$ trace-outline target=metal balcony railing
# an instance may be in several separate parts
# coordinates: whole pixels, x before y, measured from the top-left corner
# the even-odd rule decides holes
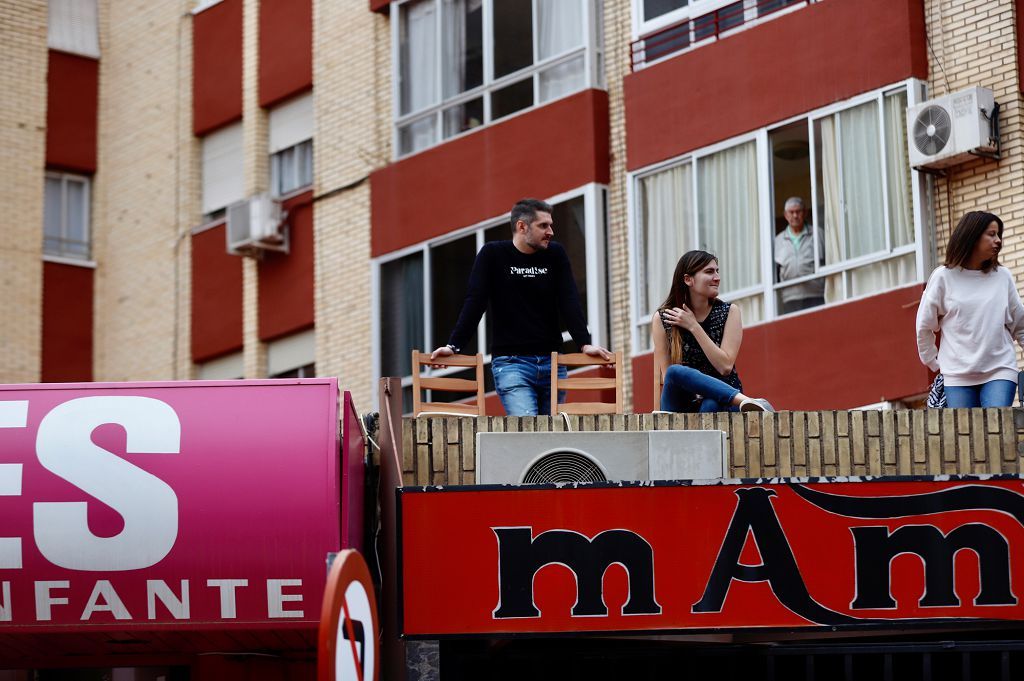
[[[748,24],[761,23],[785,9],[817,3],[823,0],[758,0],[754,2],[740,0],[699,15],[693,15],[683,20],[640,38],[631,44],[631,66],[634,71],[653,61],[688,49],[702,43],[717,40],[722,34]]]

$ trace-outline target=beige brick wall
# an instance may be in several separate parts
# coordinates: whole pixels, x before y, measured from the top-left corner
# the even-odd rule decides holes
[[[188,335],[188,229],[198,220],[196,162],[197,146],[190,133],[191,18],[187,13],[193,3],[189,0],[154,3],[143,0],[101,1],[102,22],[98,143],[98,168],[94,188],[94,254],[98,264],[95,279],[94,375],[97,380],[157,380],[187,377]]]
[[[316,246],[315,293],[317,373],[322,376],[338,376],[342,387],[352,391],[358,409],[370,411],[373,376],[371,319],[375,312],[371,306],[370,237],[370,198],[368,173],[390,161],[391,100],[390,93],[390,25],[386,16],[369,12],[364,2],[314,1],[314,32],[315,186],[314,237]]]
[[[1024,281],[1024,207],[1020,200],[1024,176],[1020,88],[1017,60],[1018,49],[1015,22],[1015,4],[1013,0],[987,0],[983,2],[964,2],[960,0],[925,0],[925,16],[931,50],[928,81],[929,97],[939,96],[973,86],[991,88],[1001,106],[1000,115],[1002,157],[1001,161],[977,160],[952,169],[946,178],[937,178],[934,183],[936,214],[935,224],[937,260],[942,261],[950,232],[963,214],[971,210],[987,210],[1001,216],[1006,226],[1004,249],[1000,259],[1012,269],[1021,285]]]
[[[610,115],[611,182],[608,189],[608,261],[610,326],[612,349],[623,351],[627,366],[624,376],[624,404],[632,405],[632,370],[628,360],[633,354],[631,343],[631,296],[629,284],[629,261],[632,251],[628,236],[628,212],[627,197],[625,111],[623,89],[623,78],[630,73],[631,14],[630,0],[605,0],[604,4],[604,56]]]
[[[4,65],[0,73],[0,143],[4,160],[0,167],[0,203],[4,208],[0,217],[0,315],[0,383],[38,382],[40,373],[42,280],[42,235],[45,153],[47,42],[47,0],[26,0],[0,4],[0,38]]]
[[[268,113],[259,105],[259,0],[243,0],[243,136],[246,197],[269,190],[268,125]],[[267,376],[267,346],[259,338],[259,325],[258,304],[259,298],[258,275],[258,259],[248,256],[243,263],[243,354],[244,374],[245,378],[259,378]]]
[[[566,421],[559,417],[426,417],[402,419],[401,452],[404,485],[475,484],[476,432],[703,430],[721,430],[726,433],[730,477],[740,478],[857,475],[916,475],[1021,473],[1021,453],[1024,446],[1024,410],[1008,409],[790,412],[747,414],[739,413],[575,416]]]

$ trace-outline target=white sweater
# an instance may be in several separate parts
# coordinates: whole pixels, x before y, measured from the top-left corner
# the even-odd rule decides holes
[[[1013,344],[1014,339],[1024,347],[1024,309],[1011,274],[1002,266],[987,273],[977,270],[939,266],[930,277],[918,310],[916,323],[918,351],[922,362],[935,372],[941,370],[947,386],[972,386],[1000,379],[1010,380],[1016,383],[1018,371]],[[941,331],[941,347],[936,349],[936,331]]]

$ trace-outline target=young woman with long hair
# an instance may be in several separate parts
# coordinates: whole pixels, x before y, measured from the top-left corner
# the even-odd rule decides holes
[[[678,412],[749,411],[774,411],[766,399],[748,397],[742,393],[742,385],[735,369],[735,361],[740,349],[743,330],[740,309],[718,298],[720,279],[718,260],[713,254],[698,249],[684,254],[677,263],[669,293],[652,321],[655,361],[664,378],[661,405],[661,410]]]
[[[916,325],[918,350],[922,363],[943,375],[948,407],[1005,407],[1011,405],[1017,382],[1018,372],[1013,342],[1024,345],[1024,308],[1011,273],[997,261],[1002,244],[1003,222],[995,214],[973,210],[963,216],[949,239],[944,263],[931,274],[918,309]],[[936,346],[936,332],[941,332],[941,346]]]

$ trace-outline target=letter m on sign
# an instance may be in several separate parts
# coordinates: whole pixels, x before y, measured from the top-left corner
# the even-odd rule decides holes
[[[533,537],[532,527],[491,528],[497,537],[499,558],[499,602],[493,613],[495,619],[540,617],[534,601],[533,583],[536,573],[543,567],[553,564],[564,566],[574,574],[578,598],[571,612],[574,617],[605,616],[609,613],[603,597],[603,576],[608,567],[617,563],[626,568],[629,584],[629,596],[622,609],[624,615],[661,614],[661,607],[655,600],[653,550],[649,543],[637,533],[620,529],[604,531],[591,538],[569,530],[550,530]]]

